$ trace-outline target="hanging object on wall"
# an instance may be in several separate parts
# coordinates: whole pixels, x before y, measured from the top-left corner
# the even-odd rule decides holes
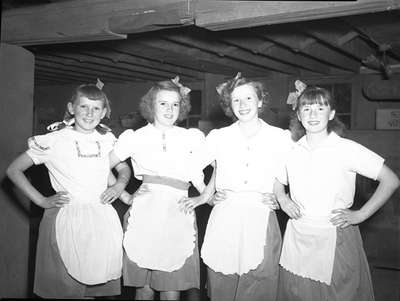
[[[368,83],[363,87],[363,92],[366,97],[372,100],[383,100],[400,101],[400,79],[394,79],[390,80],[379,80]]]

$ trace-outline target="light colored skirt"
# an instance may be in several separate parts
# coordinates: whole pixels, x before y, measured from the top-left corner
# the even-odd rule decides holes
[[[367,259],[362,244],[361,236],[357,226],[351,226],[344,229],[337,228],[337,236],[332,278],[331,285],[298,276],[280,267],[280,273],[278,299],[280,301],[319,301],[323,300],[336,301],[373,301],[374,297],[372,283]]]
[[[56,239],[56,231],[55,226],[56,222],[56,218],[60,208],[45,209],[39,228],[39,234],[36,253],[36,262],[34,284],[34,293],[39,296],[45,298],[82,298],[92,296],[114,296],[120,294],[120,278],[96,285],[85,285],[71,277],[65,267],[60,255]]]
[[[212,301],[275,301],[277,296],[279,272],[279,266],[278,264],[280,255],[282,240],[279,225],[274,211],[271,211],[269,216],[263,260],[257,268],[239,276],[238,274],[232,274],[226,275],[222,273],[213,271],[211,268],[208,268],[208,280],[207,284],[208,290],[208,294]]]

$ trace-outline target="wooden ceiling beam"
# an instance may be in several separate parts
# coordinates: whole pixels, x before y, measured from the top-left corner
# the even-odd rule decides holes
[[[259,36],[267,40],[271,41],[280,45],[288,48],[296,52],[301,53],[312,59],[322,62],[330,66],[340,69],[353,72],[358,73],[361,63],[355,61],[346,56],[341,53],[336,51],[325,45],[318,43],[314,42],[315,38],[311,38],[312,43],[306,45],[302,44],[306,39],[300,34],[296,33],[292,31],[288,32],[283,31],[278,34],[273,32],[269,31],[260,32]]]
[[[355,31],[341,23],[342,26],[338,26],[338,20],[334,21],[328,21],[311,23],[311,22],[299,24],[296,28],[302,33],[319,41],[331,47],[337,51],[356,61],[360,62],[372,53],[375,53],[375,50],[359,39],[359,34]]]
[[[236,28],[252,27],[263,25],[278,24],[336,17],[375,12],[392,10],[400,8],[400,0],[377,0],[339,1],[236,1],[204,0],[196,2],[196,15],[195,24],[200,27],[206,28],[212,30],[224,30]]]
[[[268,41],[264,41],[256,37],[252,37],[250,34],[239,37],[235,37],[235,35],[227,37],[223,37],[221,40],[226,43],[239,47],[246,50],[257,54],[263,56],[279,61],[283,61],[301,69],[321,74],[327,74],[330,72],[330,68],[324,64],[308,58],[300,53],[295,53],[287,49],[282,47],[278,47],[273,43]]]
[[[167,49],[174,53],[175,60],[183,61],[181,62],[190,61],[203,65],[202,72],[211,72],[208,70],[215,70],[215,66],[218,65],[222,66],[226,72],[220,74],[234,75],[242,70],[248,70],[252,75],[267,76],[271,76],[277,73],[272,73],[270,69],[260,65],[247,62],[242,59],[234,59],[227,56],[220,56],[214,53],[205,52],[195,47],[192,48],[169,41],[165,40],[161,40],[158,38],[144,38],[140,39],[140,43],[147,46],[160,49],[165,51]],[[206,68],[208,64],[210,67]]]
[[[161,37],[168,41],[183,45],[191,49],[197,48],[199,50],[204,53],[211,53],[219,57],[246,62],[255,66],[286,74],[298,74],[298,70],[289,64],[277,61],[264,56],[258,55],[252,52],[246,51],[235,46],[224,43],[220,41],[206,32],[197,32],[195,29],[184,34],[180,33],[170,33],[162,35]],[[206,39],[201,37],[202,34],[206,35]]]
[[[42,54],[36,56],[36,60],[42,64],[47,61],[47,67],[55,67],[55,65],[65,66],[65,71],[71,70],[78,71],[84,74],[90,75],[94,73],[101,74],[104,76],[117,79],[119,78],[127,81],[131,78],[137,78],[145,80],[152,80],[160,78],[157,74],[150,74],[142,72],[124,68],[110,66],[106,64],[101,63],[91,60],[85,59],[84,56],[80,56],[78,62],[76,59],[76,55],[74,55],[75,61],[72,61],[68,56],[56,56],[52,54]],[[57,67],[58,69],[63,67]]]
[[[178,7],[180,11],[187,7],[188,0],[115,0],[111,1],[107,0],[72,0],[70,1],[62,1],[44,4],[40,4],[5,10],[2,15],[1,38],[1,42],[23,46],[30,45],[64,43],[87,41],[109,40],[122,39],[126,39],[126,20],[127,16],[134,18],[142,18],[152,13],[158,13],[159,16],[163,8],[173,6]],[[122,34],[115,31],[110,27],[110,20],[114,30],[121,28]],[[132,22],[128,25],[131,26],[130,31],[134,30]],[[144,23],[138,22],[137,26],[142,26]],[[122,19],[118,24],[118,18]]]

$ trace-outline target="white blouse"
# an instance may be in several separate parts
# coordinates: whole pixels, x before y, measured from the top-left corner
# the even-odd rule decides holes
[[[195,183],[202,183],[203,179],[203,174],[202,169],[198,169],[194,163],[193,153],[199,149],[204,142],[204,135],[199,129],[187,129],[175,126],[164,132],[158,129],[153,124],[149,124],[135,131],[131,130],[126,130],[120,135],[114,148],[114,152],[121,161],[131,157],[135,177],[141,181],[143,175],[151,175],[164,176],[177,179],[188,182],[191,181]]]
[[[102,135],[96,131],[90,134],[85,134],[75,131],[72,127],[68,127],[61,130],[42,135],[32,137],[28,140],[29,148],[26,152],[32,159],[35,164],[39,164],[44,163],[48,169],[52,186],[56,192],[61,191],[68,191],[72,197],[72,202],[100,202],[100,195],[107,187],[108,175],[110,171],[108,154],[112,149],[116,139],[112,133],[107,133]]]
[[[352,206],[354,199],[356,174],[358,173],[369,178],[376,180],[384,162],[383,158],[360,144],[348,139],[342,138],[332,131],[322,145],[315,149],[311,149],[308,144],[305,136],[300,139],[294,146],[286,161],[286,171],[278,179],[281,183],[285,184],[289,183],[291,197],[293,201],[300,205],[303,209],[303,214],[311,216],[329,216],[332,210],[342,208],[348,208]]]
[[[237,121],[228,127],[212,130],[206,138],[205,148],[199,156],[199,161],[203,168],[215,160],[217,165],[216,186],[217,190],[226,189],[234,191],[254,191],[264,193],[273,191],[273,186],[276,174],[280,169],[281,163],[294,142],[290,137],[290,132],[277,127],[272,126],[260,119],[261,127],[255,136],[247,138],[242,134]]]
[[[71,202],[58,210],[55,222],[55,232],[58,250],[68,273],[79,282],[90,285],[100,284],[120,277],[122,268],[122,229],[118,215],[112,205],[101,203],[100,196],[107,188],[108,176],[110,172],[109,154],[116,139],[114,135],[110,133],[102,135],[96,131],[89,134],[85,134],[75,131],[72,127],[30,138],[28,142],[29,146],[27,153],[32,159],[35,164],[44,163],[48,169],[52,186],[56,192],[67,191]]]

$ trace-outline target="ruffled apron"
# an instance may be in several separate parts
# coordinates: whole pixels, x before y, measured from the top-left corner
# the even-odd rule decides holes
[[[122,269],[122,246],[123,232],[119,218],[114,208],[109,204],[102,204],[98,202],[78,203],[72,203],[60,209],[56,218],[56,239],[60,255],[69,274],[74,278],[80,282],[89,285],[101,284],[120,277]]]
[[[336,245],[336,227],[329,222],[330,216],[322,217],[311,217],[303,217],[297,220],[291,219],[288,221],[285,233],[280,261],[280,265],[285,269],[296,275],[325,283],[329,286],[331,283]]]
[[[266,238],[270,209],[266,205],[262,203],[262,194],[257,192],[227,192],[227,199],[215,205],[210,215],[201,251],[201,256],[206,265],[216,272],[220,272],[224,274],[236,274],[240,275],[255,269],[260,265],[264,258],[264,247],[266,242]]]
[[[124,237],[123,245],[128,258],[140,267],[148,269],[170,272],[180,269],[184,264],[187,258],[193,254],[196,239],[195,220],[194,213],[186,214],[179,209],[178,201],[182,198],[187,196],[188,183],[176,179],[154,176],[143,176],[143,184],[147,185],[150,191],[139,195],[134,198],[127,224],[127,228]]]

